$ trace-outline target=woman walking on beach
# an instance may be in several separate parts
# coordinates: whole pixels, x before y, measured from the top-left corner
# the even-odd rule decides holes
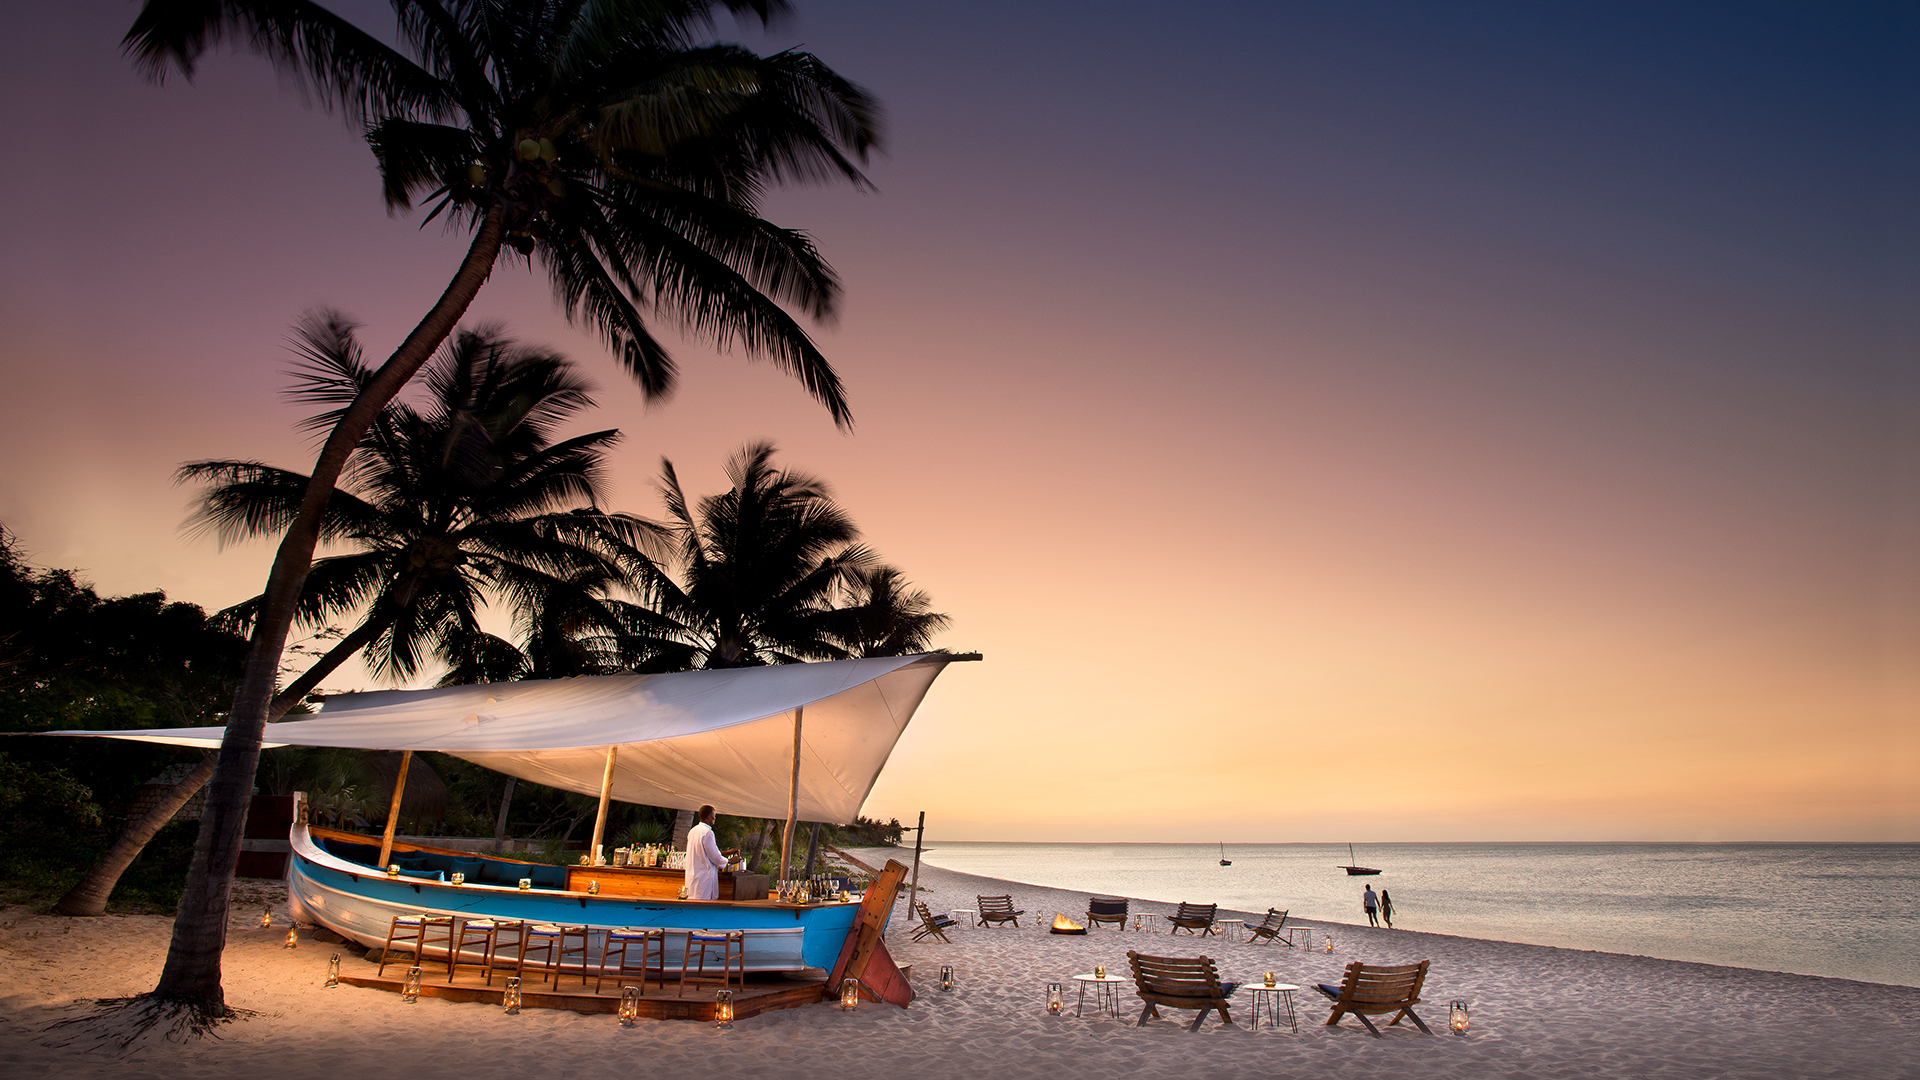
[[[1385,924],[1386,928],[1393,929],[1393,908],[1389,891],[1383,888],[1380,893],[1380,915]]]
[[[1363,895],[1363,907],[1370,924],[1375,927],[1380,926],[1377,912],[1378,904],[1378,898],[1369,884],[1365,889]]]

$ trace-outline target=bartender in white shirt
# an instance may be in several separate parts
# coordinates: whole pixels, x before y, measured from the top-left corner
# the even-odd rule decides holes
[[[727,865],[727,859],[718,846],[713,825],[715,818],[715,807],[705,804],[697,811],[697,823],[688,831],[685,867],[686,898],[697,900],[716,900],[720,899],[719,872]]]

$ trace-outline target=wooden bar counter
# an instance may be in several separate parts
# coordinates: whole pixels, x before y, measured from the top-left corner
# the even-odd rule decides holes
[[[586,892],[590,882],[597,882],[599,895],[624,896],[658,899],[676,899],[685,880],[684,870],[631,867],[569,865],[568,870],[567,891]],[[722,871],[719,875],[719,899],[725,901],[765,900],[768,895],[770,878],[766,875]]]

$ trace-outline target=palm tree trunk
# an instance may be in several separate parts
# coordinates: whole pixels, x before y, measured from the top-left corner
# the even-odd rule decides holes
[[[53,906],[53,914],[75,917],[101,917],[119,879],[156,835],[214,774],[217,755],[209,752],[194,771],[168,791],[145,815],[127,825],[126,829],[74,887]],[[372,618],[342,640],[306,672],[275,697],[268,710],[267,722],[279,720],[324,678],[394,621],[396,613]]]
[[[494,836],[493,853],[498,854],[503,852],[508,824],[510,806],[517,781],[515,776],[507,776],[497,816]]]
[[[204,1015],[226,1015],[221,977],[229,901],[263,736],[285,642],[318,540],[322,516],[346,461],[374,420],[452,331],[488,277],[504,237],[504,207],[497,201],[489,210],[460,267],[440,299],[356,397],[332,430],[313,469],[301,507],[278,548],[214,771],[186,887],[175,921],[166,964],[152,996],[189,1004]]]
[[[189,775],[173,787],[141,817],[129,823],[121,835],[73,888],[52,907],[55,915],[87,917],[104,915],[106,904],[120,877],[154,837],[213,775],[217,756],[209,752]]]

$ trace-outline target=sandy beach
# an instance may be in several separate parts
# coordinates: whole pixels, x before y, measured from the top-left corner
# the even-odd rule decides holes
[[[1042,928],[1055,912],[1083,915],[1086,896],[922,867],[923,898],[936,910],[973,908],[976,894],[1008,892],[1034,917],[1017,928],[956,929],[951,943],[910,943],[898,916],[887,940],[899,964],[910,965],[920,998],[909,1010],[866,1004],[851,1015],[825,1004],[744,1019],[727,1032],[689,1022],[645,1021],[623,1030],[613,1017],[533,1010],[509,1018],[500,1009],[322,985],[327,956],[339,951],[348,970],[366,963],[345,947],[310,941],[286,951],[284,889],[271,883],[241,881],[225,967],[228,1001],[256,1015],[224,1026],[217,1037],[176,1043],[150,1038],[127,1050],[91,1045],[51,1025],[91,1010],[92,1001],[149,989],[165,953],[170,920],[153,915],[70,920],[11,908],[0,915],[0,1066],[11,1076],[166,1078],[399,1076],[592,1078],[605,1076],[922,1077],[1194,1076],[1436,1077],[1908,1078],[1920,1074],[1920,1050],[1901,1022],[1920,1010],[1920,989],[1316,922],[1313,950],[1101,929],[1082,937],[1051,936]],[[1354,1020],[1322,1027],[1329,1010],[1311,990],[1297,996],[1301,1027],[1249,1030],[1247,992],[1235,995],[1233,1027],[1211,1019],[1190,1035],[1185,1013],[1134,1027],[1140,1003],[1123,987],[1120,1019],[1075,1015],[1074,976],[1103,963],[1123,973],[1129,948],[1165,955],[1211,955],[1226,979],[1255,980],[1266,970],[1301,986],[1335,980],[1348,962],[1433,962],[1420,1015],[1440,1034],[1426,1036],[1404,1024],[1375,1040]],[[1448,1000],[1471,1002],[1473,1027],[1464,1039],[1443,1033]],[[1044,1015],[1043,987],[1052,980],[1069,987],[1065,1017]],[[942,963],[955,967],[957,987],[941,994],[935,977]],[[258,928],[260,909],[275,907],[275,929]],[[1135,902],[1135,911],[1168,911],[1167,905]]]

